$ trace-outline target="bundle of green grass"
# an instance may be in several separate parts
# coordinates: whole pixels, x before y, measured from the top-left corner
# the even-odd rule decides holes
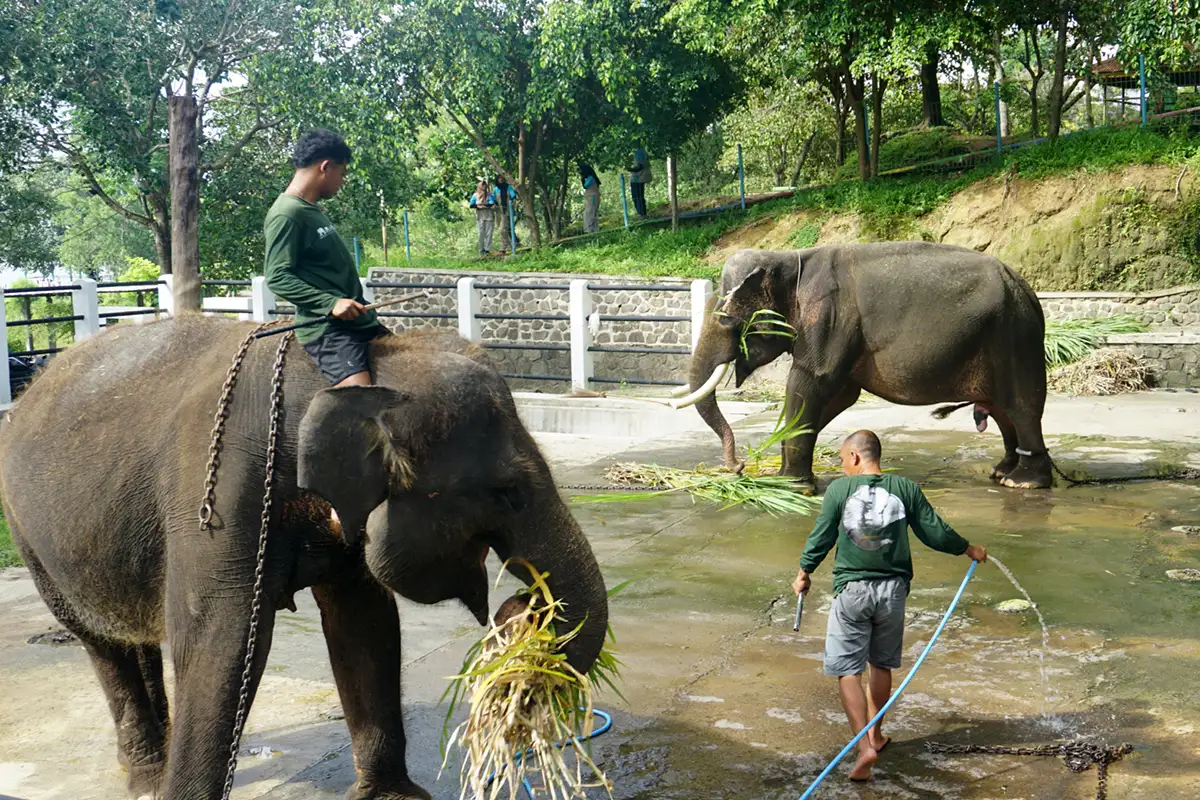
[[[589,788],[603,788],[611,795],[611,784],[594,761],[585,743],[594,729],[593,694],[599,684],[615,689],[620,663],[608,646],[612,632],[591,670],[585,676],[567,663],[564,646],[578,635],[580,627],[559,634],[564,604],[553,596],[543,574],[524,563],[535,582],[503,607],[487,633],[467,654],[462,671],[450,679],[448,720],[464,700],[468,707],[468,718],[448,734],[444,750],[447,760],[453,746],[462,748],[461,799],[492,800],[503,797],[515,800],[526,782],[540,795],[556,800],[584,799]]]

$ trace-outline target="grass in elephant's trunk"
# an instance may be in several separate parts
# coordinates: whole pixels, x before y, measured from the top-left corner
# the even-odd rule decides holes
[[[454,744],[464,749],[460,797],[492,800],[504,796],[515,800],[525,781],[553,799],[585,798],[587,788],[603,788],[611,793],[611,784],[591,758],[584,743],[593,731],[593,690],[598,682],[614,689],[620,663],[606,646],[587,675],[581,674],[567,663],[563,647],[578,634],[578,628],[562,634],[556,631],[563,603],[552,596],[544,574],[525,564],[534,581],[531,587],[505,603],[487,634],[467,654],[462,672],[452,678],[447,721],[464,699],[469,704],[468,718],[449,734],[444,747],[446,758]]]

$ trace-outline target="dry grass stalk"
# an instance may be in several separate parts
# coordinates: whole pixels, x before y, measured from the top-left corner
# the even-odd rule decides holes
[[[592,696],[596,681],[612,686],[620,664],[608,649],[603,650],[590,675],[581,674],[567,662],[562,648],[578,634],[579,627],[561,636],[555,629],[556,619],[561,625],[563,604],[553,597],[542,573],[525,564],[535,581],[522,608],[502,624],[495,624],[467,655],[462,672],[452,678],[449,718],[462,698],[468,700],[469,717],[450,734],[445,749],[447,757],[453,744],[464,749],[460,798],[478,800],[517,799],[525,781],[541,795],[556,800],[583,799],[588,788],[603,788],[611,794],[611,785],[583,745],[593,728]]]
[[[1048,383],[1051,390],[1070,394],[1088,396],[1104,396],[1141,391],[1148,388],[1148,368],[1140,356],[1112,348],[1105,348],[1092,352],[1073,364],[1057,368],[1050,373]]]

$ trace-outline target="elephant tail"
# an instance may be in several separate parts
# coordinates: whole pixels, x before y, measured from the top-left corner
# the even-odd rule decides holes
[[[954,412],[966,407],[975,405],[974,401],[960,403],[941,406],[931,412],[931,416],[939,420],[944,419]]]

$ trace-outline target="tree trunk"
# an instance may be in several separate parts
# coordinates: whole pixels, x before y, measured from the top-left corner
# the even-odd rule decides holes
[[[876,75],[872,75],[872,123],[870,157],[871,177],[877,177],[879,173],[879,154],[881,141],[882,119],[882,103],[887,84],[885,79],[880,78]]]
[[[1065,99],[1064,94],[1069,15],[1065,7],[1060,11],[1056,26],[1056,43],[1052,79],[1048,102],[1049,106],[1048,135],[1052,141],[1057,139],[1061,130]]]
[[[818,133],[813,132],[804,143],[800,156],[792,173],[792,179],[790,185],[793,187],[798,187],[801,173],[809,156],[811,148]]]
[[[667,158],[668,185],[672,225],[672,231],[679,231],[679,212],[677,192],[677,157],[673,154],[669,154]]]
[[[541,233],[540,226],[536,213],[535,193],[536,161],[538,153],[529,154],[526,124],[522,121],[518,127],[518,193],[522,203],[523,213],[530,227],[531,243],[534,248],[541,248]],[[541,137],[539,133],[536,149],[540,148]]]
[[[172,265],[171,232],[169,226],[156,220],[152,230],[156,255],[160,269],[160,274],[167,275],[172,274]]]
[[[993,34],[994,57],[996,81],[1003,87],[1006,80],[1001,45],[1000,28],[998,24],[994,29]],[[999,104],[999,117],[998,124],[1001,137],[1010,137],[1009,108],[1008,103],[1002,97]]]
[[[924,63],[921,65],[920,78],[922,94],[923,114],[924,123],[928,128],[945,126],[942,108],[938,78],[940,51],[936,42],[929,42],[926,46]]]
[[[845,103],[839,98],[836,111],[835,154],[835,162],[839,168],[843,163],[845,159],[845,145],[847,122],[847,111],[845,107]]]
[[[860,178],[865,181],[871,177],[871,170],[867,134],[867,126],[866,109],[864,105],[864,82],[862,78],[855,79],[847,72],[845,76],[848,101],[851,105],[855,118],[855,134],[859,172]]]
[[[175,312],[200,311],[202,302],[199,267],[198,221],[199,201],[199,190],[197,126],[197,105],[193,95],[173,96],[169,99],[169,160],[171,195],[171,264],[174,277]]]
[[[1031,87],[1029,91],[1031,106],[1031,126],[1033,137],[1038,139],[1040,132],[1038,86],[1040,82],[1040,76],[1031,79]]]

